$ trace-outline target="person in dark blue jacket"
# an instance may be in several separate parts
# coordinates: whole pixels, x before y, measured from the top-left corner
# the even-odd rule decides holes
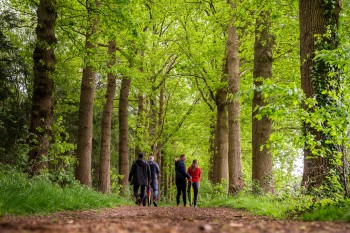
[[[175,166],[176,178],[177,196],[176,195],[177,206],[181,205],[180,204],[180,197],[182,192],[183,203],[185,207],[187,206],[186,203],[186,195],[187,179],[190,179],[191,181],[191,177],[186,171],[186,165],[185,163],[186,157],[183,153],[179,158],[175,160]]]
[[[128,181],[129,179],[130,184],[134,186],[133,188],[135,200],[136,205],[141,205],[141,204],[145,205],[143,201],[145,198],[145,190],[148,184],[150,183],[151,179],[151,174],[150,167],[148,163],[144,158],[144,154],[143,153],[139,153],[138,155],[138,159],[133,162],[132,166],[130,171]],[[139,195],[139,188],[141,188],[141,192]]]
[[[151,184],[150,184],[152,189],[153,195],[153,205],[156,206],[157,206],[156,199],[157,201],[158,195],[158,180],[157,176],[160,172],[159,165],[154,161],[154,157],[152,156],[150,156],[149,159],[148,163],[149,163],[151,171]]]

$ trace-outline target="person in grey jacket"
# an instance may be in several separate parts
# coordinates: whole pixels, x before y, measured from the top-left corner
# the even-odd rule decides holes
[[[138,155],[138,159],[133,162],[129,175],[129,179],[128,179],[130,184],[133,185],[133,190],[135,199],[135,203],[140,206],[141,204],[146,205],[142,203],[145,198],[145,191],[147,186],[151,181],[151,172],[150,167],[148,163],[144,158],[144,154],[143,153],[139,153]],[[139,195],[139,189],[141,189],[141,193]]]
[[[150,184],[152,189],[153,195],[153,202],[154,206],[157,206],[156,199],[157,201],[158,195],[158,180],[157,176],[160,172],[159,165],[154,161],[154,157],[152,156],[150,156],[149,159],[148,163],[149,163],[151,171],[151,184]]]
[[[177,196],[176,195],[177,206],[181,205],[180,204],[180,197],[182,192],[183,203],[185,207],[187,206],[186,203],[186,193],[187,179],[191,180],[191,176],[186,172],[186,167],[185,163],[186,157],[183,153],[179,158],[175,160],[175,166],[176,178]]]

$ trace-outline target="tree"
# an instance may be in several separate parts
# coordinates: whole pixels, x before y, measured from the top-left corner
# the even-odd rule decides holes
[[[22,21],[12,11],[4,11],[0,13],[0,98],[0,104],[1,108],[0,115],[0,135],[2,135],[2,139],[0,142],[0,150],[2,155],[0,159],[0,163],[5,164],[17,165],[23,162],[23,156],[15,153],[20,145],[23,145],[25,140],[28,136],[28,130],[26,126],[30,120],[31,98],[31,90],[27,87],[31,85],[32,75],[30,75],[29,67],[21,51],[23,50],[23,46],[18,44],[14,44],[11,38],[14,38],[7,34],[12,28],[17,31]],[[31,55],[33,51],[31,48]]]
[[[93,125],[93,109],[94,101],[95,79],[95,74],[91,59],[92,59],[92,51],[97,48],[92,38],[96,32],[96,28],[98,21],[96,14],[93,9],[100,4],[96,1],[94,4],[88,0],[86,8],[88,12],[88,27],[85,36],[85,47],[86,51],[85,58],[85,66],[83,69],[80,98],[78,132],[77,155],[78,164],[76,170],[76,179],[80,181],[80,183],[91,187],[91,163],[92,147]]]
[[[101,127],[101,145],[100,158],[99,181],[99,192],[106,193],[110,192],[110,158],[111,126],[113,109],[113,105],[116,89],[116,77],[110,70],[107,76],[108,81],[105,99],[105,103],[103,109],[103,113]],[[116,52],[116,44],[115,40],[110,40],[108,46],[108,53],[110,56],[110,61],[107,67],[111,68],[116,62],[115,54]]]
[[[37,12],[38,22],[37,21],[36,32],[37,38],[35,48],[33,54],[34,68],[34,81],[32,101],[31,122],[29,131],[30,135],[29,140],[31,147],[29,153],[29,173],[32,175],[38,175],[43,169],[48,167],[47,159],[51,133],[51,127],[53,111],[53,103],[52,98],[54,87],[53,75],[55,70],[55,59],[54,48],[57,41],[54,30],[57,16],[57,6],[55,0],[40,0]]]
[[[227,105],[227,88],[219,88],[216,93],[216,97],[215,101],[217,110],[216,124],[215,139],[215,149],[216,151],[215,155],[218,156],[214,158],[214,174],[213,183],[220,183],[222,178],[228,180],[228,128]],[[224,73],[221,75],[225,76]]]
[[[210,126],[211,128],[210,132],[213,133],[209,139],[211,150],[211,162],[210,177],[213,183],[216,184],[220,183],[222,179],[229,180],[228,151],[229,147],[228,134],[228,103],[227,99],[228,95],[228,81],[227,58],[225,54],[225,42],[227,38],[216,36],[212,38],[209,36],[209,46],[215,47],[211,50],[217,50],[218,54],[212,54],[206,59],[210,60],[209,67],[202,65],[198,72],[200,79],[196,78],[196,85],[199,86],[199,79],[204,82],[206,90],[209,94],[204,94],[202,90],[199,90],[203,99],[208,105],[211,110],[216,113],[216,117],[213,117],[213,121]],[[215,22],[215,18],[217,17],[217,9],[214,3],[210,1],[204,10],[205,14],[210,18],[213,17],[214,21],[209,20],[207,25],[213,24],[220,29],[217,32],[213,30],[212,34],[219,33],[223,35],[227,34],[222,32],[226,30],[226,29],[221,22]],[[196,60],[196,53],[192,47],[192,52],[190,55]],[[209,73],[213,72],[212,69],[220,79],[212,77]],[[213,102],[215,107],[211,107]],[[208,101],[206,96],[210,99]]]
[[[240,65],[239,54],[239,41],[237,29],[232,19],[228,27],[228,32],[226,50],[226,68],[225,72],[228,76],[228,92],[229,94],[227,103],[228,115],[228,155],[229,177],[229,193],[236,194],[243,188],[244,184],[242,173],[241,147],[240,130],[240,102],[238,97],[240,78],[240,74],[239,69]],[[234,10],[237,7],[236,4],[231,2],[230,5]]]
[[[272,67],[273,57],[272,53],[273,45],[273,40],[270,29],[271,25],[270,13],[266,10],[262,10],[256,20],[255,33],[254,56],[254,69],[253,73],[254,83],[254,93],[252,107],[252,181],[265,192],[269,192],[272,191],[272,156],[270,151],[267,146],[272,128],[272,121],[268,116],[259,112],[260,109],[267,105],[267,99],[265,99],[263,94],[260,89],[263,84],[263,81],[272,77]]]
[[[129,77],[123,76],[120,90],[119,107],[119,113],[118,117],[119,123],[119,167],[118,165],[119,170],[119,174],[124,176],[119,180],[119,184],[123,186],[123,187],[127,187],[128,183],[129,161],[129,138],[128,115],[128,109],[129,95],[131,80]]]
[[[338,89],[340,82],[340,78],[338,72],[338,68],[321,59],[316,59],[316,52],[323,50],[334,50],[339,46],[338,29],[338,23],[341,6],[341,0],[332,1],[316,0],[314,1],[307,0],[303,1],[299,1],[300,21],[300,42],[301,78],[302,88],[307,98],[313,98],[317,101],[309,107],[311,105],[305,104],[304,109],[311,115],[321,110],[324,112],[333,112],[332,107],[336,105],[336,100],[331,96],[329,91]],[[336,172],[336,160],[340,153],[340,145],[336,145],[333,135],[324,130],[330,126],[330,119],[322,120],[320,128],[316,122],[315,124],[313,118],[303,122],[303,128],[304,136],[312,140],[306,140],[304,152],[304,167],[302,185],[306,187],[308,191],[323,185],[331,190],[335,191],[332,187],[331,176],[335,175],[336,180],[339,178],[339,174],[331,174],[332,170]]]
[[[135,141],[136,139],[135,146],[135,158],[136,160],[138,155],[141,151],[141,144],[143,128],[144,118],[144,99],[145,99],[142,93],[138,93],[137,96],[138,103],[137,108],[137,119],[136,128],[136,132]]]

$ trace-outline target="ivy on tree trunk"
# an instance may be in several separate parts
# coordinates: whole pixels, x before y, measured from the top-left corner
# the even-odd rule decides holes
[[[35,48],[33,53],[34,71],[34,81],[32,101],[31,122],[29,132],[30,135],[29,140],[30,145],[29,158],[29,173],[32,175],[38,175],[43,169],[48,167],[48,155],[51,133],[51,124],[53,113],[53,102],[52,97],[54,89],[53,72],[54,74],[56,61],[55,57],[54,48],[57,41],[54,30],[57,16],[57,6],[55,0],[40,0],[39,6],[37,11],[38,23],[37,21],[36,34],[37,36]]]
[[[327,187],[326,191],[330,195],[335,192],[343,191],[341,187],[336,185],[335,181],[340,182],[342,171],[336,161],[341,161],[342,153],[342,145],[335,142],[335,137],[328,130],[331,126],[327,117],[321,122],[321,127],[318,127],[318,123],[315,124],[313,118],[322,119],[323,117],[316,114],[322,114],[326,113],[330,114],[335,113],[335,109],[339,109],[337,105],[337,100],[333,98],[330,94],[333,90],[337,93],[341,83],[339,68],[316,56],[317,53],[324,51],[331,51],[337,49],[339,44],[338,31],[338,21],[341,8],[341,1],[337,0],[319,0],[313,1],[307,0],[299,1],[300,18],[300,48],[301,70],[301,78],[302,88],[307,98],[312,98],[316,100],[314,104],[305,104],[304,108],[309,114],[310,119],[303,121],[303,132],[305,137],[304,162],[304,167],[302,185],[306,188],[308,192],[317,191],[313,188]]]
[[[273,45],[273,39],[271,33],[271,24],[270,13],[266,10],[262,10],[256,21],[254,53],[254,68],[253,75],[255,88],[254,92],[252,108],[252,180],[254,184],[265,192],[269,192],[273,191],[272,178],[272,157],[271,152],[266,145],[268,144],[272,129],[272,122],[269,116],[261,113],[259,110],[268,104],[268,100],[264,97],[262,92],[260,89],[263,84],[263,80],[267,79],[272,77],[272,69],[273,57],[272,53]]]

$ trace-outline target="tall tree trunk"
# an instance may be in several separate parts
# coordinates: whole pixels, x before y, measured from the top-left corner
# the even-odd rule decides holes
[[[131,79],[127,77],[123,77],[121,85],[119,105],[119,167],[118,165],[120,175],[123,175],[123,178],[119,180],[119,184],[126,188],[128,184],[129,161],[129,151],[128,128],[128,104],[129,92],[131,83]]]
[[[165,85],[165,81],[162,85],[160,90],[159,103],[158,121],[157,128],[158,128],[157,133],[158,136],[156,137],[160,140],[162,133],[161,129],[163,128],[163,124],[164,104],[164,99]],[[156,153],[157,163],[158,163],[160,168],[162,168],[163,167],[162,162],[163,164],[162,149],[162,143],[157,143],[157,155]],[[165,171],[163,170],[162,169],[160,173],[158,176],[158,191],[159,189],[158,198],[159,198],[161,194],[161,187],[164,187],[165,185],[165,179],[163,183],[163,178]]]
[[[216,123],[215,119],[211,119],[210,129],[209,142],[209,150],[208,152],[210,156],[209,161],[209,165],[208,178],[213,184],[214,182],[215,176],[214,174],[217,169],[218,166],[216,162],[217,161],[217,157],[216,142],[215,144],[216,136],[215,138],[216,132]],[[214,118],[212,114],[210,118]]]
[[[111,126],[113,111],[113,106],[114,98],[116,90],[116,76],[111,72],[107,74],[108,81],[106,93],[105,98],[105,102],[103,110],[102,120],[101,127],[102,125],[101,132],[101,146],[100,155],[99,178],[99,192],[106,193],[110,192],[110,155],[111,133]],[[108,45],[108,53],[110,57],[110,61],[107,67],[111,68],[116,62],[116,58],[115,56],[116,50],[116,44],[115,40],[111,40]]]
[[[163,197],[163,199],[168,200],[169,196],[169,190],[170,179],[169,181],[170,174],[169,176],[168,162],[165,160],[163,160],[160,168],[163,173],[162,178],[163,181],[162,192],[163,190],[162,195],[157,196],[160,197],[158,198]]]
[[[227,57],[226,62],[228,78],[228,93],[230,94],[227,105],[228,111],[228,132],[229,130],[228,139],[229,143],[228,148],[229,181],[229,193],[236,194],[243,189],[244,183],[242,173],[241,148],[240,139],[240,105],[238,96],[240,81],[240,74],[239,69],[240,65],[239,54],[239,40],[235,25],[232,21],[228,28],[227,51]],[[232,9],[237,7],[231,3]]]
[[[167,175],[168,177],[166,186],[168,191],[168,192],[165,193],[168,195],[166,195],[168,202],[169,200],[172,201],[173,199],[172,193],[171,190],[171,186],[172,188],[174,183],[174,179],[173,174],[174,176],[173,168],[174,164],[173,166],[173,161],[171,161],[170,164],[167,164],[166,168],[168,172]]]
[[[136,130],[135,155],[135,159],[137,159],[140,152],[142,152],[143,146],[142,148],[143,142],[145,137],[141,135],[145,135],[145,120],[144,101],[145,99],[143,94],[140,89],[137,97],[138,99],[138,110],[137,115]],[[142,48],[140,55],[141,55],[141,65],[139,69],[140,73],[144,73],[144,60],[145,52]],[[147,31],[147,26],[144,30],[145,34]]]
[[[30,136],[29,141],[31,147],[29,153],[29,175],[35,175],[40,174],[41,170],[48,167],[47,161],[49,144],[51,133],[51,124],[53,112],[53,105],[52,96],[54,87],[53,76],[55,69],[56,60],[55,59],[54,48],[57,41],[54,30],[57,16],[57,10],[56,0],[40,0],[39,6],[37,11],[38,23],[37,21],[36,34],[37,36],[35,48],[33,52],[33,60],[34,64],[33,68],[34,72],[34,81],[32,101],[31,122],[29,132]]]
[[[96,49],[96,45],[91,42],[91,37],[95,34],[98,21],[95,17],[92,18],[90,26],[87,30],[85,37],[85,48],[87,52],[85,59],[85,66],[83,70],[82,78],[80,99],[79,114],[78,133],[77,152],[77,156],[78,164],[76,170],[76,179],[80,181],[80,183],[84,185],[91,186],[91,167],[92,145],[93,123],[93,107],[94,101],[95,79],[95,72],[93,71],[93,67],[90,63],[91,58],[92,54],[89,51]],[[88,5],[87,9],[89,17],[93,16],[92,15],[91,9]],[[99,2],[96,2],[97,7]]]
[[[342,162],[341,175],[341,179],[340,179],[343,185],[344,189],[344,195],[345,197],[349,197],[350,196],[349,189],[349,167],[347,151],[345,146],[343,146],[341,147],[342,157]]]
[[[339,46],[338,34],[337,36],[339,14],[341,9],[341,0],[327,2],[323,0],[299,0],[300,38],[301,79],[302,88],[307,98],[312,98],[316,97],[317,103],[315,107],[325,107],[335,105],[334,99],[324,92],[332,89],[339,84],[338,75],[330,76],[328,72],[337,73],[335,68],[321,60],[314,60],[316,51],[324,49],[331,50],[335,49]],[[329,171],[330,166],[335,166],[334,159],[334,155],[341,151],[333,144],[331,145],[326,141],[333,141],[331,136],[317,130],[307,123],[303,121],[304,132],[305,136],[310,135],[317,141],[321,148],[330,150],[325,154],[316,156],[312,154],[312,149],[307,141],[304,148],[304,167],[302,184],[310,191],[315,187],[319,187],[324,184]],[[303,107],[310,113],[314,112],[314,108]],[[331,82],[335,83],[332,86]],[[324,126],[326,127],[327,121]]]
[[[216,164],[214,172],[214,183],[220,183],[222,179],[228,180],[228,128],[227,124],[228,122],[226,97],[227,99],[227,91],[224,89],[219,89],[216,94],[217,116],[217,125],[215,137],[217,157],[216,156],[217,161],[214,161],[214,165]]]
[[[264,192],[269,192],[273,191],[272,168],[272,156],[270,151],[265,146],[268,141],[271,134],[272,122],[270,118],[265,115],[260,119],[257,117],[260,107],[266,106],[267,102],[259,88],[263,83],[263,79],[267,79],[272,77],[272,65],[273,59],[272,55],[273,39],[270,33],[270,13],[267,11],[261,11],[260,15],[256,22],[254,53],[254,70],[253,75],[255,88],[254,92],[252,110],[252,167],[252,177],[253,183],[257,184]]]
[[[156,139],[157,135],[157,131],[156,133],[157,127],[157,116],[156,97],[154,93],[152,93],[156,90],[153,90],[149,101],[150,108],[150,112],[148,130],[150,138],[151,153],[156,159],[157,141]]]
[[[141,151],[141,145],[143,138],[141,135],[144,133],[143,127],[144,119],[144,97],[142,93],[139,93],[138,96],[138,104],[136,129],[136,133],[135,152],[135,158],[136,160],[138,155]]]

